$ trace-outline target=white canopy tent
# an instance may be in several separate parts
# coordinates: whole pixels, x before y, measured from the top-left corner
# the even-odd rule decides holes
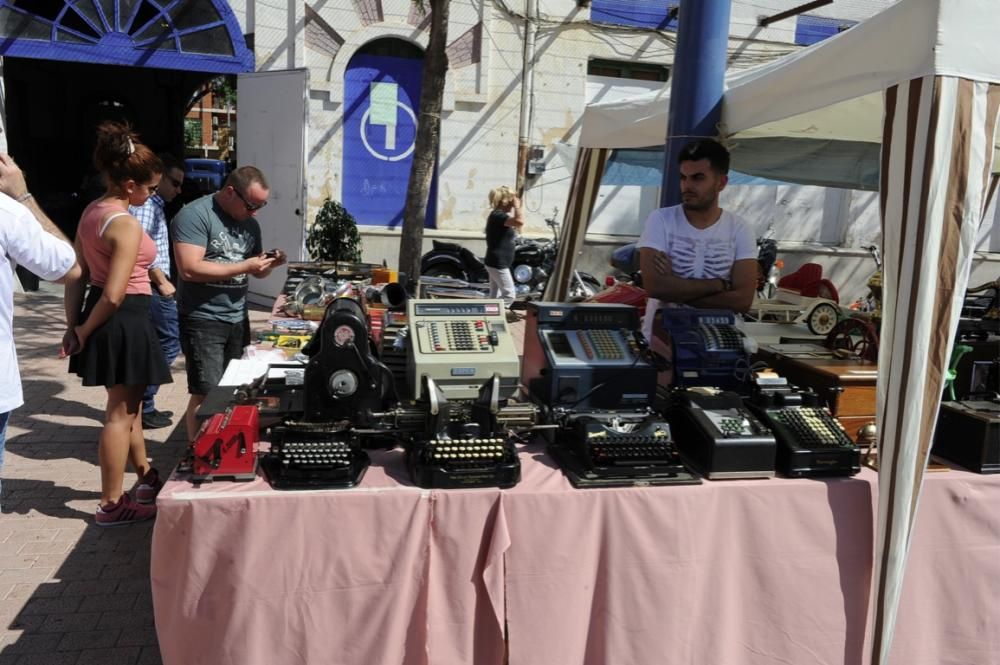
[[[885,89],[929,71],[983,81],[994,46],[975,43],[977,33],[982,38],[989,36],[990,21],[979,20],[971,11],[955,10],[960,3],[948,8],[949,26],[939,33],[937,3],[905,0],[830,40],[756,68],[731,73],[726,80],[720,134],[730,146],[735,170],[793,183],[877,190]],[[665,144],[670,87],[617,101],[587,105],[581,119],[580,147],[615,149],[657,147]],[[989,3],[974,3],[984,13]]]
[[[989,175],[995,168],[996,127],[1000,97],[1000,16],[991,0],[904,0],[837,36],[757,69],[730,76],[723,101],[720,138],[732,147],[734,169],[791,182],[874,189],[880,192],[884,265],[884,304],[879,363],[877,422],[880,454],[878,522],[872,597],[871,665],[887,663],[918,500],[977,235],[986,208]],[[668,102],[663,93],[588,107],[583,119],[580,147],[564,228],[564,245],[547,298],[563,300],[574,256],[579,252],[609,149],[657,146],[665,142]]]

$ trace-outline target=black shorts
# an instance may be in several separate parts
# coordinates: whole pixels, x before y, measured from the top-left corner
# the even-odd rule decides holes
[[[244,346],[249,342],[249,328],[246,321],[235,323],[187,317],[182,317],[180,323],[180,340],[185,359],[189,393],[196,395],[207,395],[210,390],[218,385],[230,360],[241,358]]]

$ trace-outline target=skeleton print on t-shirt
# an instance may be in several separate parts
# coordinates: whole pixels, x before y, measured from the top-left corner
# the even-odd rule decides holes
[[[646,222],[642,235],[637,244],[638,248],[650,248],[664,252],[670,259],[673,273],[679,277],[692,279],[731,278],[732,264],[738,260],[756,258],[756,246],[754,237],[745,221],[725,210],[716,223],[706,229],[699,229],[691,225],[684,214],[682,205],[653,210]],[[654,313],[662,304],[656,299],[650,297],[646,309],[647,313]],[[652,315],[644,318],[643,331],[647,338],[651,335]]]

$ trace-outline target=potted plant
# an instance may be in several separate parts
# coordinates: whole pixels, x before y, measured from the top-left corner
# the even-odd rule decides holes
[[[328,261],[361,262],[361,240],[355,218],[338,202],[328,199],[324,203],[308,233],[306,246],[313,260]]]

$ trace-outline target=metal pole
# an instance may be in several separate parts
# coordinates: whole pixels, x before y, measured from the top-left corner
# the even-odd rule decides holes
[[[676,53],[671,74],[671,91],[660,205],[668,206],[680,203],[679,176],[677,157],[682,147],[695,137],[716,137],[720,116],[728,49],[731,0],[681,0],[678,20]]]
[[[526,0],[525,37],[523,55],[520,116],[519,121],[519,133],[517,167],[515,186],[519,195],[523,195],[523,191],[525,186],[529,147],[531,137],[533,106],[533,63],[535,56],[535,48],[537,29],[537,0]]]

